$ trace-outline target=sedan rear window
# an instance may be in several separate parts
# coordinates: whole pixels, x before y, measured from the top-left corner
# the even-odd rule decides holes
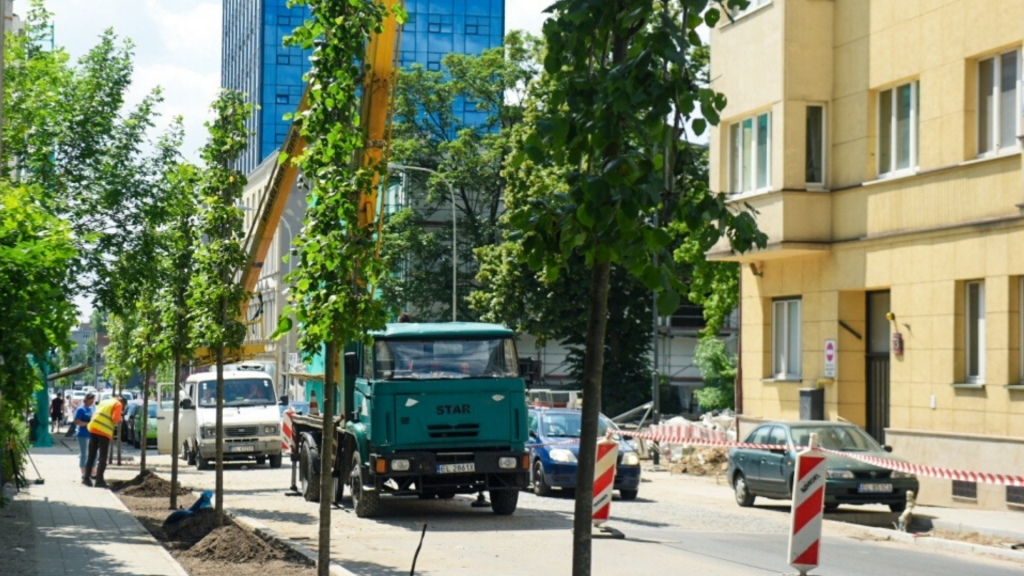
[[[814,433],[818,434],[818,445],[823,448],[842,451],[880,451],[881,449],[876,442],[859,429],[851,426],[799,426],[790,429],[794,444],[801,446],[807,446],[810,440],[810,435]]]

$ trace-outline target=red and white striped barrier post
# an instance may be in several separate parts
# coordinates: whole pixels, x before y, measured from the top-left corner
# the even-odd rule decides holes
[[[803,576],[810,570],[819,565],[819,551],[826,482],[826,455],[817,448],[817,434],[811,434],[808,448],[798,453],[793,486],[793,499],[791,519],[791,527],[788,550],[788,562]]]
[[[295,446],[294,437],[294,426],[293,422],[294,410],[293,406],[288,406],[283,415],[281,433],[282,431],[282,451],[292,455]]]
[[[598,442],[594,481],[593,498],[593,508],[592,521],[595,526],[599,526],[609,520],[616,467],[619,443],[611,438],[606,437]]]

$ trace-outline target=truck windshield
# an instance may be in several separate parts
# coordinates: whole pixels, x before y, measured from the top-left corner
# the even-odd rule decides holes
[[[272,405],[276,404],[276,399],[272,383],[269,379],[232,379],[224,381],[225,396],[224,394],[224,406],[239,406]],[[199,384],[198,406],[203,407],[216,407],[216,381],[204,381]]]
[[[447,339],[425,340],[380,340],[375,343],[375,380],[438,380],[476,378],[509,378],[518,376],[518,363],[514,342],[510,339],[469,339],[459,340]]]

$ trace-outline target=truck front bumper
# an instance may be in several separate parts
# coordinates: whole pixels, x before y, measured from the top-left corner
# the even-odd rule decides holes
[[[510,451],[443,452],[409,451],[383,455],[371,454],[369,461],[370,477],[375,487],[400,494],[443,493],[472,493],[483,490],[499,489],[524,489],[528,486],[529,466],[528,452]],[[394,479],[394,485],[388,486],[384,483]]]
[[[281,454],[281,442],[279,438],[267,439],[236,441],[224,441],[224,461],[239,460],[245,460],[260,457],[276,456]],[[205,439],[199,447],[200,456],[207,459],[216,458],[216,439]]]

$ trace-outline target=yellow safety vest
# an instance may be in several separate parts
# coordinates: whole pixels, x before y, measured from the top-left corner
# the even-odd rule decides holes
[[[116,398],[111,398],[98,405],[94,414],[88,426],[89,433],[96,434],[112,440],[116,425],[120,421],[121,411],[117,408],[122,408],[120,400]],[[115,409],[117,413],[115,416]]]

